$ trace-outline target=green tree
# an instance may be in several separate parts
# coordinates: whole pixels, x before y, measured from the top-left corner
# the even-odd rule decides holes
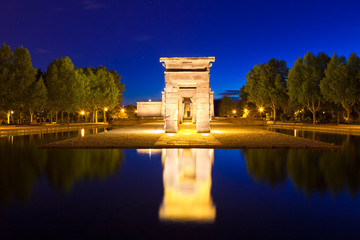
[[[274,119],[274,123],[276,123],[276,110],[282,106],[286,103],[288,98],[287,94],[287,90],[286,81],[288,73],[288,69],[285,61],[272,58],[267,63],[254,66],[249,72],[246,76],[247,80],[245,86],[245,90],[249,95],[249,101],[254,103],[258,106],[265,106],[271,108],[273,111]]]
[[[316,122],[316,112],[321,108],[322,97],[320,89],[320,81],[323,79],[326,62],[330,60],[330,58],[326,58],[326,54],[322,53],[319,54],[318,57],[314,56],[310,51],[302,58],[298,58],[295,62],[293,68],[289,71],[289,75],[287,81],[288,89],[288,94],[292,103],[298,105],[302,107],[307,107],[313,116],[313,124],[317,123]]]
[[[85,69],[85,72],[89,80],[90,84],[90,94],[92,97],[90,100],[90,108],[93,113],[93,121],[96,122],[98,121],[98,116],[97,116],[99,109],[103,109],[106,108],[111,109],[119,103],[119,93],[120,95],[119,85],[116,84],[116,80],[114,78],[114,74],[109,71],[103,66],[99,66],[97,69],[89,68]],[[120,81],[120,79],[117,80]]]
[[[48,88],[49,96],[49,102],[51,107],[55,110],[56,114],[56,119],[58,111],[61,111],[61,121],[64,122],[63,117],[63,111],[67,112],[68,116],[67,121],[68,123],[70,120],[70,113],[75,110],[78,102],[82,93],[81,86],[78,82],[80,78],[76,78],[75,73],[74,65],[69,57],[61,57],[60,60],[56,59],[49,65],[47,74],[46,75],[46,84]]]
[[[321,92],[326,99],[333,102],[337,104],[341,104],[347,113],[347,121],[349,120],[351,111],[355,103],[358,92],[357,85],[358,87],[357,81],[354,74],[355,70],[358,66],[359,62],[359,59],[353,52],[348,59],[348,64],[344,57],[339,57],[335,54],[334,54],[325,71],[325,76],[321,82],[320,86]]]
[[[227,96],[223,96],[220,103],[219,110],[219,115],[222,116],[229,116],[231,115],[234,108],[235,108],[235,104],[232,100],[232,98]]]
[[[40,79],[39,79],[33,83],[29,90],[27,98],[27,101],[25,105],[26,109],[29,111],[30,115],[30,120],[31,124],[33,122],[33,118],[34,112],[44,110],[47,100],[47,90],[43,80],[41,76]]]
[[[58,122],[58,112],[61,111],[63,106],[62,101],[62,96],[64,96],[66,91],[66,87],[59,77],[59,68],[58,70],[59,61],[58,59],[54,59],[49,65],[47,69],[47,71],[45,79],[45,83],[47,87],[48,91],[48,107],[53,111],[55,111],[55,121]]]
[[[21,47],[14,49],[14,59],[11,70],[14,75],[11,83],[9,95],[11,100],[10,106],[14,109],[19,113],[19,121],[21,124],[22,118],[21,114],[27,101],[28,92],[31,86],[36,80],[36,75],[37,73],[35,68],[33,68],[29,51],[21,46]]]
[[[11,67],[13,60],[13,54],[11,49],[10,46],[3,44],[1,48],[0,49],[0,109],[7,111],[8,121],[9,124],[9,119],[11,107],[10,105],[11,101],[10,96],[11,96],[10,87],[14,76],[11,73]]]

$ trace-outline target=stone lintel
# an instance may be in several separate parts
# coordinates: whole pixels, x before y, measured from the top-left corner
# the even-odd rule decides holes
[[[163,57],[159,59],[161,60],[159,61],[163,63],[163,65],[168,72],[175,71],[208,71],[212,64],[212,62],[215,62],[215,57],[175,57],[171,58]]]

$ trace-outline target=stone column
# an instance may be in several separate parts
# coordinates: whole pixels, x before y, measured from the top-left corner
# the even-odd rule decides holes
[[[165,79],[166,83],[165,92],[165,132],[170,133],[176,133],[178,130],[178,123],[179,125],[178,118],[179,115],[178,110],[179,105],[178,96],[178,85],[169,81],[170,76],[169,75],[165,73]]]
[[[161,112],[161,116],[164,117],[165,115],[165,91],[164,93],[165,90],[164,88],[164,91],[160,92],[162,93],[162,101]]]
[[[195,95],[192,99],[193,103],[192,104],[192,123],[195,124],[196,122],[197,112],[197,108],[196,97]]]
[[[182,124],[183,123],[184,111],[185,104],[184,104],[181,96],[179,96],[179,124]]]
[[[214,92],[211,91],[211,89],[210,90],[211,92],[210,93],[210,116],[212,120],[214,116],[214,100],[213,96]]]
[[[210,132],[210,103],[209,85],[205,83],[203,84],[199,83],[197,87],[196,95],[197,103],[197,110],[196,108],[197,116],[197,132],[200,133],[206,133]]]

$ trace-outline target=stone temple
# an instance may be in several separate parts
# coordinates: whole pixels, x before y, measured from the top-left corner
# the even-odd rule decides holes
[[[165,123],[165,131],[168,133],[178,132],[180,124],[187,120],[196,125],[196,132],[201,133],[210,132],[210,119],[214,116],[213,93],[211,90],[209,82],[210,74],[210,68],[215,60],[215,57],[175,57],[171,58],[159,58],[165,69],[164,75],[165,79],[165,88],[162,94],[162,102],[137,102],[138,117],[164,117]]]

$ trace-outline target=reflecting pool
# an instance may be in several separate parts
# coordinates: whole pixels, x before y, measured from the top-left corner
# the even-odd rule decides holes
[[[0,138],[0,223],[1,239],[11,239],[35,236],[41,239],[120,238],[163,239],[188,237],[193,238],[226,239],[232,238],[271,239],[337,238],[344,239],[358,239],[358,223],[360,219],[360,137],[322,133],[297,132],[298,136],[307,137],[339,144],[343,149],[336,151],[329,150],[243,149],[86,149],[38,149],[37,145],[78,136],[104,131],[106,129],[79,129],[78,131],[20,136],[9,136]],[[290,135],[294,132],[283,132]]]

